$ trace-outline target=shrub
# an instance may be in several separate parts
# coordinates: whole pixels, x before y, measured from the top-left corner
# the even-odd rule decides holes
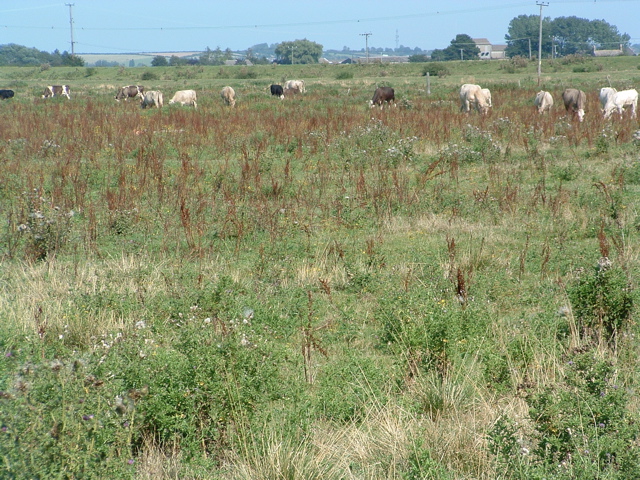
[[[40,190],[36,189],[30,192],[24,192],[21,199],[24,204],[22,216],[18,218],[17,232],[23,239],[25,246],[25,258],[33,260],[43,260],[67,243],[74,211],[64,211],[59,207],[51,205],[51,202],[44,198]],[[57,145],[47,145],[43,149],[57,148]]]
[[[604,478],[603,472],[610,474],[606,478],[640,478],[640,456],[637,444],[637,418],[628,412],[629,395],[624,388],[616,383],[616,372],[612,362],[598,357],[594,351],[582,349],[570,353],[567,357],[565,375],[562,383],[547,387],[541,392],[526,398],[530,409],[529,415],[538,434],[537,443],[534,452],[547,472],[559,472],[573,470],[573,478]]]
[[[259,76],[257,70],[246,67],[242,67],[238,72],[237,71],[236,78],[241,79],[255,79]]]
[[[511,56],[509,63],[515,67],[518,68],[526,68],[529,63],[528,59],[522,56],[517,55],[512,57]]]
[[[531,438],[532,444],[523,442],[520,427],[508,417],[500,417],[488,434],[489,449],[495,459],[497,470],[507,478],[519,479],[540,478],[568,479],[575,478],[600,478],[615,479],[640,478],[640,454],[637,444],[637,416],[629,412],[630,399],[626,389],[616,383],[616,372],[612,361],[598,357],[595,351],[584,347],[569,353],[565,358],[564,376],[556,384],[547,386],[537,393],[528,395],[525,399],[529,407],[529,419],[532,423],[536,434]]]
[[[408,61],[412,63],[427,62],[429,61],[429,57],[427,55],[423,54],[415,54],[408,57]]]
[[[611,344],[615,345],[618,333],[627,329],[634,307],[632,290],[624,272],[621,268],[612,266],[609,258],[603,257],[590,275],[586,274],[579,278],[575,284],[568,287],[567,292],[582,335],[597,340],[603,338]]]
[[[431,62],[426,65],[423,69],[422,75],[426,77],[427,73],[431,76],[437,76],[444,77],[450,74],[450,70],[443,63],[435,62]]]
[[[149,71],[145,71],[141,76],[141,80],[146,81],[156,80],[159,78],[157,74],[153,72]]]
[[[346,70],[342,70],[337,73],[335,78],[338,80],[343,80],[352,79],[354,75],[353,76],[353,72]]]

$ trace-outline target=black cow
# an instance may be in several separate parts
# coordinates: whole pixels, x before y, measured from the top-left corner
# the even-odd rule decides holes
[[[395,98],[394,89],[390,87],[378,87],[375,91],[374,95],[370,103],[371,109],[378,104],[382,109],[385,101],[390,107],[391,105],[392,101],[395,107]]]
[[[3,99],[8,99],[14,97],[14,92],[13,90],[5,89],[0,89],[0,99],[5,100]]]
[[[281,85],[273,84],[270,87],[270,89],[271,95],[276,96],[283,98],[283,88]]]

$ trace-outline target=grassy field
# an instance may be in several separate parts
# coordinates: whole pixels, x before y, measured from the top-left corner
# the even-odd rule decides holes
[[[388,65],[123,68],[0,68],[0,88],[14,88],[16,97],[0,103],[0,351],[0,477],[7,478],[276,479],[640,479],[639,342],[636,310],[640,227],[640,168],[637,118],[601,119],[597,93],[602,86],[640,87],[639,60],[627,57],[610,59],[574,58],[545,61],[539,88],[535,62],[447,62],[445,76],[422,76],[427,64]],[[129,83],[164,91],[166,104],[175,90],[193,88],[198,92],[198,109],[174,106],[142,111],[137,102],[114,102],[116,87]],[[487,117],[459,114],[459,84],[475,82],[492,89],[494,106]],[[581,87],[589,97],[584,123],[566,118],[559,94],[567,86]],[[268,93],[269,84],[304,78],[308,92],[281,101]],[[398,108],[368,109],[375,85],[395,87]],[[532,102],[540,87],[552,91],[556,104],[550,115],[538,116]],[[46,84],[70,84],[73,99],[40,99]],[[218,93],[223,85],[232,85],[238,96],[236,108],[225,107]]]

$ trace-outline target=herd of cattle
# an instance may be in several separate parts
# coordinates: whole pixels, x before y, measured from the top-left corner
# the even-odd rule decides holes
[[[632,118],[636,118],[636,114],[638,99],[638,92],[634,89],[619,91],[610,87],[603,87],[599,93],[602,116],[607,120],[616,110],[621,117],[625,107],[630,107]],[[492,105],[491,92],[487,89],[474,84],[463,84],[459,92],[461,105],[460,110],[465,113],[469,113],[472,106],[481,114],[486,114]],[[561,95],[567,113],[573,117],[577,117],[581,123],[584,119],[587,96],[584,91],[573,88],[566,88]],[[534,104],[541,115],[550,110],[554,103],[553,97],[550,92],[542,90],[535,95]]]
[[[619,91],[610,87],[604,87],[598,92],[603,118],[609,118],[616,110],[621,117],[625,107],[630,107],[632,118],[636,118],[638,92],[634,89]],[[475,84],[465,84],[460,88],[459,95],[461,104],[460,111],[468,114],[473,107],[481,114],[485,115],[492,106],[492,98],[490,90]],[[163,107],[163,93],[156,90],[146,91],[142,85],[122,86],[115,95],[116,101],[134,99],[139,99],[142,108],[152,107],[159,108]],[[566,88],[561,95],[567,113],[576,118],[581,122],[585,119],[586,94],[582,91],[574,88]],[[306,92],[304,80],[289,80],[284,85],[272,84],[270,88],[270,94],[283,99],[288,96]],[[385,103],[389,106],[395,105],[395,90],[390,87],[377,87],[369,106],[383,108]],[[197,96],[195,90],[180,90],[174,94],[169,103],[197,107]],[[542,90],[535,95],[534,104],[540,114],[548,112],[555,102],[550,92]],[[61,97],[71,98],[69,85],[54,85],[45,87],[42,98]],[[236,101],[236,95],[233,87],[225,86],[220,93],[223,103],[234,108]],[[0,89],[0,99],[5,100],[14,97],[14,90]]]

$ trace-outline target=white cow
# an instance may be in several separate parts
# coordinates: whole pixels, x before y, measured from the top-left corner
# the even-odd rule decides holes
[[[492,96],[490,90],[487,88],[482,88],[482,91],[485,96],[487,103],[487,105],[490,109],[492,106]]]
[[[541,90],[536,95],[534,102],[534,104],[537,108],[540,115],[550,110],[554,103],[553,97],[549,92]]]
[[[604,109],[605,106],[609,100],[617,91],[615,88],[608,87],[604,87],[600,89],[599,95],[599,99],[601,104],[601,108]]]
[[[229,107],[234,107],[236,102],[235,96],[235,92],[233,88],[229,86],[224,86],[220,93],[222,98],[226,105],[231,106]]]
[[[148,91],[144,93],[141,103],[141,107],[144,109],[148,107],[154,107],[159,108],[163,107],[163,94],[159,91],[155,91],[151,90],[153,91]]]
[[[197,109],[197,96],[195,90],[180,90],[182,91],[177,91],[169,102],[169,104],[179,103],[184,106],[185,105],[192,106]]]
[[[284,86],[284,90],[291,89],[298,89],[300,93],[304,93],[306,92],[304,80],[290,80],[286,82]]]
[[[605,119],[609,118],[616,109],[621,117],[622,115],[624,107],[631,106],[631,118],[636,118],[636,112],[638,100],[638,92],[634,89],[617,92],[609,97],[607,102],[603,108],[603,115]]]
[[[487,113],[489,107],[485,95],[482,91],[482,89],[479,85],[469,84],[463,84],[459,92],[461,104],[460,110],[465,113],[470,113],[470,106],[474,106],[477,111],[483,115]]]

